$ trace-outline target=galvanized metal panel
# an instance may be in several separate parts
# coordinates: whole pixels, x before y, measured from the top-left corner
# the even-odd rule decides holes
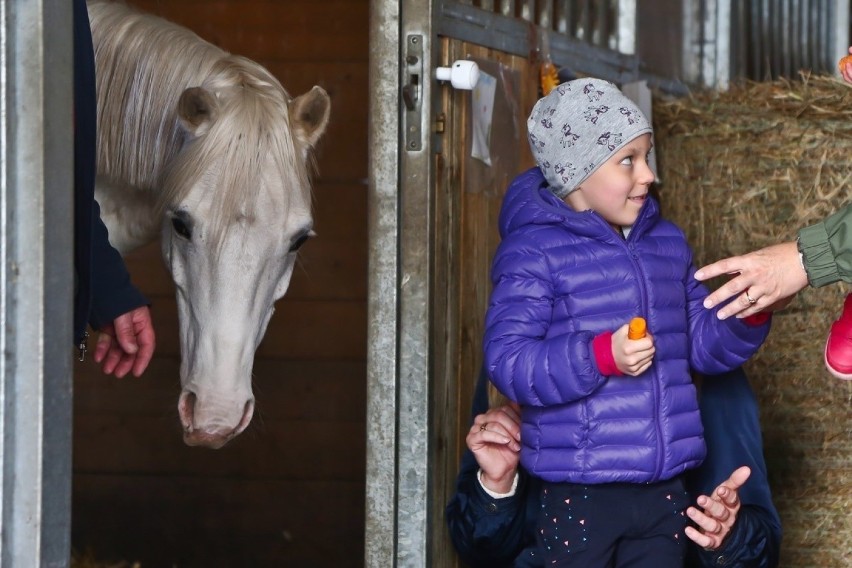
[[[428,555],[429,534],[438,520],[429,518],[430,495],[432,427],[430,422],[429,401],[431,372],[430,357],[432,351],[430,293],[432,281],[432,242],[431,237],[433,182],[432,115],[431,111],[433,87],[435,83],[433,56],[435,51],[433,20],[433,3],[420,0],[402,0],[400,46],[413,42],[422,44],[422,74],[419,91],[423,101],[420,129],[423,139],[421,149],[404,151],[400,156],[399,199],[399,289],[398,365],[397,530],[397,563],[401,566],[430,566]]]
[[[431,116],[432,52],[432,6],[430,2],[373,0],[371,7],[371,70],[369,195],[370,235],[368,392],[367,505],[365,563],[369,567],[428,566],[430,448],[429,397],[430,308],[429,304],[430,258]],[[417,96],[419,123],[400,102],[403,89],[408,83],[417,88],[408,89],[408,97]],[[418,62],[405,61],[408,44],[422,44]],[[408,122],[421,138],[413,140],[397,126]],[[423,68],[424,73],[414,78],[411,71]]]
[[[71,4],[63,0],[3,2],[0,6],[0,146],[0,246],[3,256],[0,302],[0,343],[5,357],[0,362],[0,409],[2,473],[2,540],[0,544],[0,567],[68,566],[70,558],[72,292],[73,288],[72,240],[73,178]]]
[[[371,0],[369,81],[370,85],[370,106],[368,167],[369,265],[368,278],[367,425],[365,550],[365,567],[372,568],[396,566],[396,472],[398,388],[398,359],[397,336],[399,324],[398,296],[399,292],[398,233],[399,197],[398,193],[400,130],[400,114],[399,97],[401,86],[397,63],[399,57],[400,27],[400,5],[394,0]]]
[[[617,40],[614,48],[622,53],[631,55],[635,53],[636,49],[636,18],[637,4],[636,0],[619,0],[617,13],[616,17],[617,21]]]
[[[849,0],[754,0],[733,3],[729,0],[684,0],[686,16],[684,26],[690,33],[687,44],[697,65],[692,67],[689,80],[705,85],[726,88],[729,81],[737,79],[766,80],[780,77],[797,78],[801,70],[823,73],[837,73],[836,62],[846,53],[849,42]]]

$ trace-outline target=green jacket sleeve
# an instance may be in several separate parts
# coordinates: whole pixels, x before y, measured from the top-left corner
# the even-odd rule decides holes
[[[810,285],[814,287],[819,287],[842,280],[848,282],[852,282],[852,203],[820,222],[800,230],[798,234],[798,244]]]

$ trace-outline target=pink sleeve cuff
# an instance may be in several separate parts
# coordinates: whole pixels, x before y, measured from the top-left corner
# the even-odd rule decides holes
[[[748,325],[756,327],[764,324],[771,318],[772,312],[759,312],[743,318],[743,322]]]
[[[592,344],[593,352],[596,363],[601,374],[605,376],[623,376],[623,374],[617,367],[612,352],[612,332],[608,331],[594,337]]]

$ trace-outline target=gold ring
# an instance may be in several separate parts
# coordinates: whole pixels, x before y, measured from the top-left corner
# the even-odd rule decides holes
[[[487,430],[487,423],[485,423],[481,425],[479,431],[482,432]]]
[[[745,290],[745,295],[749,304],[753,305],[754,304],[757,302],[757,299],[755,299],[751,298],[748,292],[748,289]]]

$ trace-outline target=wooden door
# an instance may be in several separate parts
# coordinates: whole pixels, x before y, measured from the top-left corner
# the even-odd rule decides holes
[[[538,96],[538,67],[528,59],[455,39],[440,38],[440,65],[447,66],[460,59],[476,61],[481,71],[480,85],[491,83],[495,86],[487,148],[490,164],[472,155],[475,124],[484,125],[484,120],[474,118],[474,106],[486,104],[478,92],[456,90],[447,84],[434,88],[435,114],[434,263],[432,292],[433,365],[432,390],[435,460],[432,506],[432,566],[456,566],[458,562],[446,531],[443,510],[453,493],[460,457],[465,449],[465,437],[469,428],[472,396],[482,362],[482,339],[484,316],[491,287],[489,275],[491,260],[499,242],[497,223],[502,197],[508,184],[514,176],[533,164],[526,136],[526,119]]]

